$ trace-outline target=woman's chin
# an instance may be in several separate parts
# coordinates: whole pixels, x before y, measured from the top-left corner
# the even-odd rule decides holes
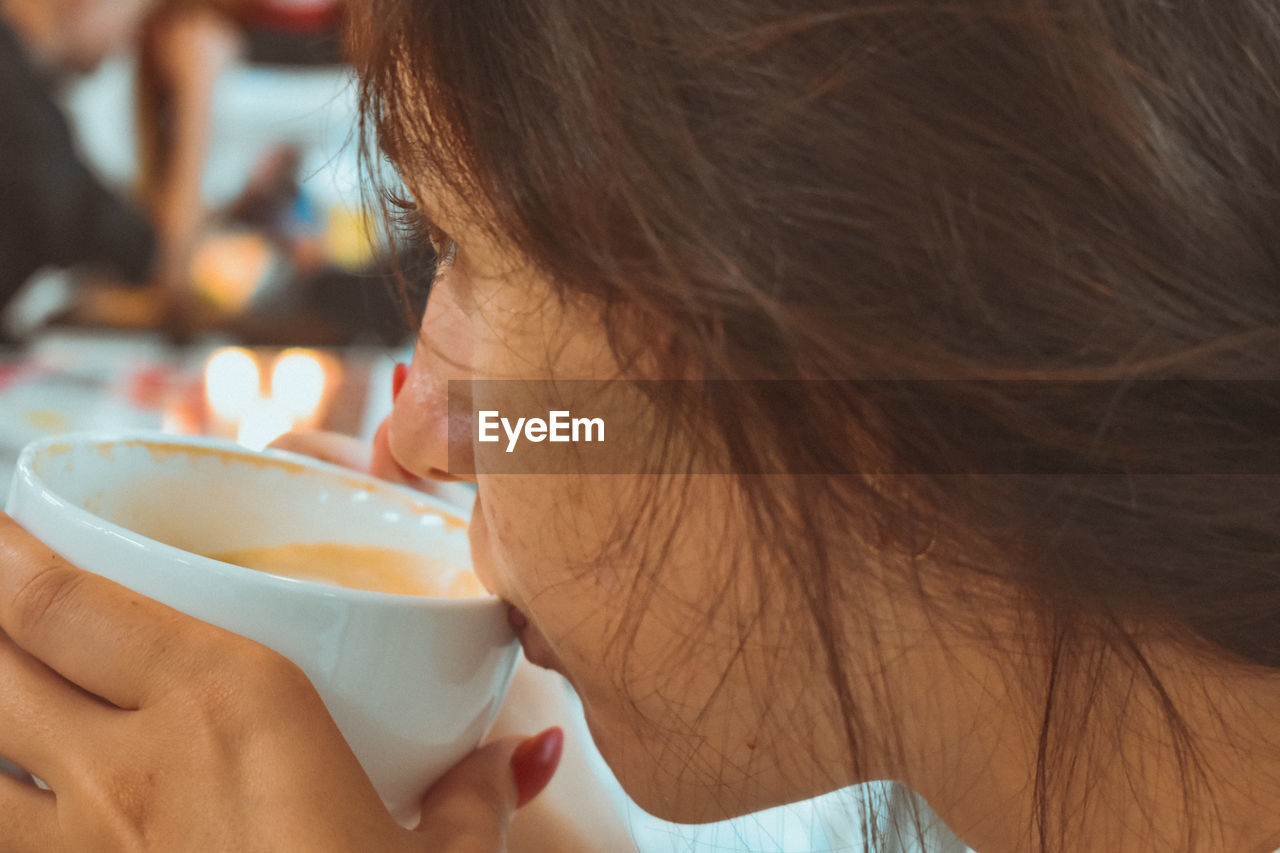
[[[707,781],[690,778],[683,763],[676,771],[655,762],[672,761],[687,752],[657,740],[645,741],[637,737],[634,729],[627,724],[613,724],[602,720],[600,714],[594,713],[590,701],[583,701],[584,716],[593,741],[621,787],[634,804],[647,813],[663,821],[680,824],[705,824],[739,816],[753,810],[734,807],[725,798],[729,796]]]
[[[519,638],[526,658],[534,665],[557,672],[572,683],[572,679],[559,658],[552,649],[541,632],[533,625],[527,622],[527,617],[512,604],[509,613],[509,622]]]

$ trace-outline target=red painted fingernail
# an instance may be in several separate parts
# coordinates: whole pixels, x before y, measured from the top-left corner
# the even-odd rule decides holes
[[[408,366],[403,363],[397,363],[394,368],[392,379],[392,392],[393,404],[398,397],[406,379],[408,374]]]
[[[525,740],[515,750],[511,759],[511,767],[517,790],[516,808],[523,807],[543,790],[554,774],[561,757],[563,746],[563,731],[558,727],[552,727],[535,736]]]

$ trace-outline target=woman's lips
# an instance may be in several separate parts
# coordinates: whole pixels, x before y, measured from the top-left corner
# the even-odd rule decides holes
[[[528,622],[527,617],[518,609],[511,605],[508,614],[508,620],[519,639],[524,650],[525,657],[532,663],[543,668],[555,671],[568,677],[559,658],[551,649],[545,638],[539,630]]]

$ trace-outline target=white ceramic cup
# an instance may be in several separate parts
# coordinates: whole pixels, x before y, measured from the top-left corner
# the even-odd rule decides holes
[[[422,795],[440,775],[477,745],[496,715],[517,661],[519,646],[506,622],[506,608],[497,598],[446,599],[384,594],[280,577],[200,556],[251,547],[320,542],[390,547],[470,567],[465,522],[456,509],[424,495],[303,456],[273,451],[258,454],[224,441],[146,433],[124,435],[84,433],[43,439],[24,448],[5,510],[34,535],[70,562],[200,619],[262,643],[293,661],[306,673],[392,814],[404,824],[415,821]]]

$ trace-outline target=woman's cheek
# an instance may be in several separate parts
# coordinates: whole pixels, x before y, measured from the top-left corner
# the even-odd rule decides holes
[[[603,604],[595,558],[604,544],[590,526],[592,519],[576,501],[568,476],[507,475],[489,474],[478,477],[478,493],[471,531],[473,556],[481,565],[479,571],[490,572],[500,593],[531,616],[553,641],[569,637],[568,627],[582,619],[582,611],[590,613]]]
[[[472,558],[477,575],[485,585],[497,594],[523,610],[531,597],[530,580],[536,575],[542,555],[530,552],[528,532],[524,524],[527,520],[517,504],[513,504],[502,488],[504,477],[482,475],[477,478],[477,496],[473,509],[469,530]]]

